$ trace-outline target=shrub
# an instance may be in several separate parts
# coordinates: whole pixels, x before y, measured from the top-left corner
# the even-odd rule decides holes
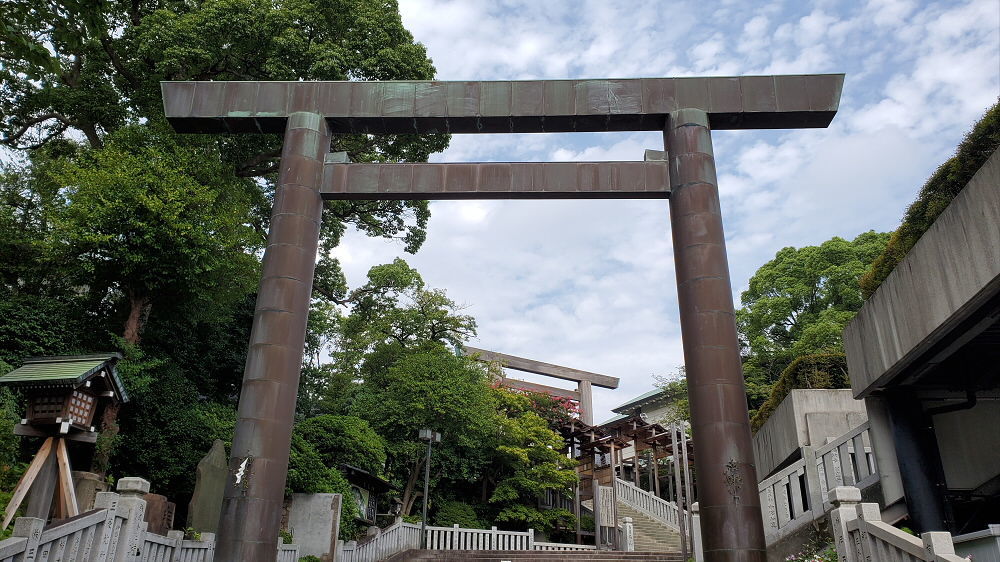
[[[850,386],[846,362],[846,355],[840,353],[805,355],[797,358],[781,373],[768,398],[755,413],[751,421],[751,428],[755,432],[760,428],[789,393],[792,389],[828,389],[845,388]]]

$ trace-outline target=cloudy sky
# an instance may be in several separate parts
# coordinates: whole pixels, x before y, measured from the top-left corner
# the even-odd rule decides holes
[[[835,236],[851,238],[866,230],[893,230],[926,177],[951,154],[965,132],[1000,94],[1000,1],[922,2],[902,0],[842,1],[589,1],[583,2],[436,0],[399,0],[405,26],[426,46],[441,80],[606,78],[818,73],[847,73],[840,112],[829,129],[782,131],[722,131],[713,135],[736,303],[750,276],[782,247],[813,245]],[[401,256],[420,271],[430,286],[443,288],[479,321],[479,336],[471,345],[620,377],[619,390],[595,389],[596,421],[608,418],[612,407],[653,388],[653,374],[669,374],[683,365],[667,201],[470,201],[433,203],[427,242],[417,255],[406,255],[397,243],[350,234],[337,251],[352,286],[361,284],[369,267]],[[572,134],[455,136],[449,149],[431,159],[439,162],[641,160],[645,148],[662,149],[662,136],[655,133]],[[533,378],[538,381],[570,388],[571,383]]]

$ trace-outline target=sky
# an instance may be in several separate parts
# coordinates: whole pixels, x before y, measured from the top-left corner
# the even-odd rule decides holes
[[[1000,1],[921,2],[901,0],[843,1],[548,1],[399,0],[403,23],[425,45],[441,80],[608,78],[847,73],[839,112],[829,128],[780,131],[721,131],[713,134],[735,303],[755,271],[784,247],[814,245],[836,236],[850,239],[867,230],[892,231],[928,175],[952,154],[966,131],[1000,95]],[[619,377],[618,390],[594,389],[595,421],[607,419],[615,406],[654,388],[654,375],[671,375],[683,364],[667,200],[611,201],[433,201],[427,241],[416,255],[405,254],[400,243],[349,233],[336,251],[352,287],[363,284],[368,268],[401,257],[418,270],[430,287],[441,288],[478,320],[478,336],[469,345]],[[448,149],[430,159],[437,162],[642,160],[644,148],[663,150],[662,134],[642,133],[455,135]],[[572,389],[572,383],[511,372],[514,377]]]

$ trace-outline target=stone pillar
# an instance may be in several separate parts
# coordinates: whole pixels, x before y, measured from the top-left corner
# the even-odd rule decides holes
[[[829,516],[832,533],[839,562],[859,562],[858,553],[847,529],[847,524],[857,518],[857,508],[861,501],[861,492],[855,487],[836,487],[828,492],[828,497],[833,506]]]
[[[219,527],[217,549],[218,559],[248,562],[274,562],[276,554],[292,429],[323,205],[319,192],[325,156],[329,151],[330,135],[324,118],[316,113],[297,112],[289,115],[285,132],[279,177],[275,195],[240,399],[238,417]]]
[[[919,533],[930,531],[952,530],[952,519],[949,514],[945,500],[945,478],[932,420],[924,411],[919,400],[912,391],[897,390],[888,394],[886,398],[891,420],[893,442],[907,508],[914,530]]]
[[[698,478],[705,558],[708,562],[736,560],[762,562],[767,558],[744,383],[742,372],[712,144],[707,113],[697,109],[681,109],[670,114],[664,136],[668,154],[671,186],[670,213],[682,336],[694,439],[700,444],[695,459]]]
[[[885,507],[889,506],[903,499],[904,493],[892,435],[892,425],[885,399],[879,396],[868,396],[864,400],[870,427],[871,448],[874,456]]]
[[[589,381],[578,381],[579,403],[579,420],[590,426],[594,425],[593,412],[592,383]]]

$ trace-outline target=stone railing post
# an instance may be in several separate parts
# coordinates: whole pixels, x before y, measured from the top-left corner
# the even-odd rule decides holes
[[[623,550],[627,552],[631,552],[635,551],[635,544],[633,520],[631,517],[624,517],[623,520],[624,533]]]
[[[95,508],[105,510],[105,518],[94,540],[94,548],[96,551],[93,560],[106,560],[114,555],[114,548],[111,542],[120,499],[120,495],[113,492],[98,492],[94,504]]]
[[[857,519],[861,496],[860,490],[854,487],[839,486],[830,490],[829,499],[834,506],[830,514],[830,523],[839,562],[864,562],[858,559],[856,548],[847,529],[848,522]]]
[[[822,489],[822,483],[820,480],[817,458],[815,452],[815,447],[809,446],[805,446],[801,449],[804,466],[808,507],[812,514],[813,519],[818,518],[824,511],[824,501]]]
[[[206,557],[205,560],[208,561],[214,561],[214,556],[216,544],[216,534],[208,532],[201,532],[201,541],[207,543]]]
[[[119,479],[116,488],[121,497],[119,504],[119,512],[125,519],[122,525],[114,558],[114,562],[135,562],[139,560],[141,547],[144,537],[144,518],[146,506],[146,502],[143,497],[150,491],[150,483],[142,478],[132,477]]]
[[[938,556],[955,555],[954,545],[951,533],[947,532],[923,532],[921,536],[925,551],[929,555],[928,559],[936,561]]]
[[[691,519],[691,541],[695,562],[704,562],[704,555],[701,538],[701,528],[700,517],[699,502],[695,502],[690,505]]]
[[[183,547],[184,533],[183,531],[175,530],[169,530],[166,535],[168,539],[172,539],[174,542],[174,548],[168,562],[181,562],[181,552]]]
[[[25,561],[32,561],[36,560],[40,537],[45,525],[45,521],[39,518],[29,517],[20,517],[15,520],[15,526],[12,535],[14,537],[22,537],[27,539],[25,546],[24,554],[21,559]]]

